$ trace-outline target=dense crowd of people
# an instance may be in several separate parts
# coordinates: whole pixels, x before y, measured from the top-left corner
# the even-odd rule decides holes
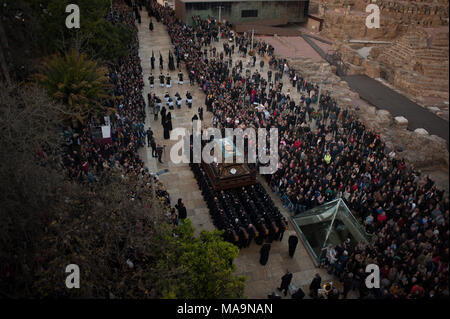
[[[217,228],[225,230],[224,238],[240,247],[247,247],[253,239],[259,244],[281,238],[287,226],[287,222],[283,217],[261,185],[248,186],[238,193],[234,190],[214,191],[209,182],[201,165],[193,164],[191,166],[210,210],[214,223]],[[175,19],[169,10],[154,3],[147,6],[150,16],[154,16],[157,21],[161,20],[169,26],[169,33],[174,44],[174,50],[176,58],[186,63],[191,84],[196,83],[203,87],[204,93],[208,91],[210,83],[197,69],[202,67],[201,58],[208,57],[208,50],[202,50],[191,40],[184,44],[182,39],[176,36],[184,36],[193,30],[187,28],[171,29],[176,26],[169,21]],[[199,31],[196,36],[200,43],[206,46],[212,42],[218,40],[218,29],[204,25],[209,32]],[[164,129],[164,138],[168,138],[172,125],[170,119],[170,111],[166,114],[166,109],[163,105],[160,112],[162,117],[161,122]],[[218,76],[226,74],[223,68],[225,64],[218,61],[213,65],[219,69],[214,73]],[[155,100],[160,100],[154,93],[149,95],[149,104],[156,106]],[[230,57],[234,48],[225,44],[225,54]],[[203,107],[198,108],[198,119],[203,120]],[[194,16],[194,24],[203,25],[203,21]],[[239,45],[239,50],[243,50],[247,45],[243,43]],[[171,100],[170,94],[166,93],[166,102]],[[226,28],[227,36],[231,35],[231,30]],[[222,61],[224,56],[222,51],[219,55]],[[174,107],[168,104],[168,109],[172,111]],[[267,50],[261,47],[261,52]],[[214,55],[213,49],[209,54]],[[190,97],[186,96],[186,102]],[[200,61],[196,59],[200,56]]]
[[[370,244],[361,243],[355,246],[345,243],[327,249],[324,260],[329,271],[334,273],[343,283],[345,297],[351,289],[358,289],[361,297],[372,295],[377,298],[436,298],[448,296],[449,216],[449,198],[428,178],[422,181],[420,173],[393,152],[386,151],[384,143],[376,133],[369,130],[347,109],[341,109],[333,98],[325,93],[320,98],[318,110],[312,106],[317,99],[317,85],[309,82],[289,66],[287,60],[273,57],[273,48],[261,41],[255,41],[254,51],[250,50],[251,41],[248,36],[234,34],[229,25],[222,25],[220,36],[215,19],[204,20],[194,17],[194,26],[188,26],[175,18],[171,9],[162,7],[153,0],[147,6],[149,14],[166,25],[174,47],[175,57],[184,63],[188,71],[190,83],[198,85],[206,95],[205,108],[214,114],[214,121],[219,128],[277,127],[279,131],[279,163],[277,173],[264,176],[272,188],[295,214],[300,214],[307,210],[336,198],[342,198],[375,240]],[[142,95],[144,85],[137,37],[130,46],[128,55],[109,68],[109,78],[117,98],[110,103],[117,111],[111,119],[111,144],[92,139],[91,126],[81,127],[78,131],[65,130],[65,151],[62,162],[69,177],[89,185],[105,170],[119,170],[122,175],[139,174],[150,182],[152,177],[137,152],[149,134],[144,129],[146,103]],[[200,166],[196,165],[193,169],[209,206],[216,226],[226,230],[226,238],[244,248],[254,239],[258,244],[282,238],[286,223],[260,184],[237,190],[213,192]],[[261,72],[242,72],[251,66],[232,60],[232,55],[236,49],[244,57],[257,54],[270,56],[269,69],[266,76],[262,73],[263,64],[259,65]],[[135,28],[133,12],[128,6],[118,3],[106,18],[115,23],[125,23]],[[381,270],[381,288],[372,293],[365,287],[365,266],[370,263],[379,265]],[[174,209],[170,209],[170,197],[162,184],[156,181],[156,194],[167,207],[175,223],[178,219]],[[224,39],[222,52],[217,52],[209,46],[220,37]],[[294,101],[289,94],[292,89],[302,93],[301,101]],[[180,201],[177,207],[181,220],[186,217],[186,209]],[[282,77],[288,77],[291,87],[283,87]]]
[[[65,145],[62,163],[69,178],[89,185],[95,182],[102,172],[106,170],[116,170],[124,177],[129,174],[136,174],[147,180],[150,195],[152,184],[155,189],[155,193],[169,213],[170,203],[170,197],[163,184],[156,179],[145,167],[143,161],[138,154],[138,149],[145,145],[146,132],[144,128],[146,104],[142,94],[144,85],[142,73],[141,62],[138,53],[139,44],[136,36],[130,45],[128,55],[120,58],[116,64],[110,65],[108,74],[113,90],[114,99],[110,101],[108,106],[116,110],[115,114],[110,116],[111,130],[111,140],[106,141],[101,138],[94,138],[91,125],[81,126],[77,129],[68,129],[64,130]],[[131,8],[122,2],[115,2],[113,10],[109,12],[106,18],[113,23],[122,23],[136,29],[135,22],[135,17]]]
[[[423,182],[419,172],[393,152],[387,150],[380,136],[366,128],[351,111],[341,108],[328,93],[321,94],[318,109],[312,107],[317,98],[318,86],[304,79],[301,74],[290,68],[286,60],[271,56],[266,80],[265,76],[257,72],[242,72],[248,66],[239,61],[232,62],[232,54],[236,48],[243,56],[273,52],[266,43],[255,41],[255,50],[251,50],[249,37],[233,33],[228,25],[221,25],[224,52],[208,51],[209,45],[218,38],[218,25],[213,18],[205,20],[195,17],[193,26],[189,26],[175,18],[171,9],[162,7],[154,1],[148,4],[150,12],[166,25],[176,54],[185,64],[192,84],[198,85],[206,95],[205,103],[207,110],[213,112],[218,127],[265,128],[276,127],[279,131],[279,165],[276,174],[265,176],[269,184],[294,212],[300,214],[306,210],[336,198],[342,198],[374,239],[372,244],[361,243],[352,248],[347,242],[327,250],[326,262],[332,265],[329,269],[344,282],[344,290],[358,289],[361,297],[370,295],[364,283],[366,265],[372,263],[379,265],[381,270],[381,289],[375,290],[375,298],[434,298],[448,295],[449,198],[428,178]],[[226,195],[223,199],[212,197],[212,205],[228,200],[232,202],[236,195]],[[290,97],[291,90],[296,90],[303,95],[299,102]],[[286,75],[289,80],[288,88],[284,87],[282,80]]]

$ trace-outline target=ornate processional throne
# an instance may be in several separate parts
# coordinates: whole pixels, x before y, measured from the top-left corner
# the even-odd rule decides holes
[[[253,164],[245,163],[245,155],[240,153],[236,148],[232,140],[228,138],[223,138],[214,142],[221,150],[222,161],[217,160],[210,164],[206,163],[202,161],[202,165],[205,170],[212,185],[215,190],[221,190],[241,187],[244,186],[256,184],[256,168]],[[230,164],[225,161],[230,161],[233,160]],[[211,155],[213,155],[213,151],[212,149]]]

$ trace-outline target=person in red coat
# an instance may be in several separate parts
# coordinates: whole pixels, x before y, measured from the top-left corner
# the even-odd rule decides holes
[[[377,216],[377,220],[380,224],[381,223],[385,222],[387,218],[385,212],[383,211],[382,213]]]

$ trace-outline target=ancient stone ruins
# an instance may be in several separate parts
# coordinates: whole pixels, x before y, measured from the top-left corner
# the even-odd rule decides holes
[[[449,117],[449,10],[448,0],[373,1],[369,0],[313,0],[310,5],[310,15],[321,22],[321,30],[311,32],[320,38],[330,41],[332,45],[327,54],[336,57],[347,75],[363,74],[379,81],[444,119],[448,121]],[[437,180],[441,179],[442,184],[447,190],[449,159],[448,145],[444,139],[435,135],[430,135],[425,129],[407,130],[408,120],[402,116],[396,117],[386,110],[377,109],[360,99],[359,95],[350,88],[346,81],[336,75],[336,66],[323,62],[317,62],[307,58],[290,59],[290,64],[311,80],[321,84],[323,90],[330,91],[341,106],[356,112],[361,121],[367,126],[380,133],[387,146],[408,162],[432,175]],[[373,2],[380,7],[380,29],[366,27],[366,7]]]
[[[316,0],[311,3],[310,14],[322,19],[321,36],[333,42],[333,49],[345,67],[347,74],[364,74],[391,86],[412,100],[440,116],[448,121],[449,81],[449,4],[447,0],[410,0],[406,1],[370,0]],[[380,12],[380,28],[366,28],[366,18],[370,13],[366,13],[366,7],[372,3],[378,5]]]

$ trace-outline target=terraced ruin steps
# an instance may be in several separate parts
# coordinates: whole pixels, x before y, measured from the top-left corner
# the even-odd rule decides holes
[[[385,48],[376,59],[386,66],[395,77],[394,81],[395,85],[401,88],[406,89],[412,94],[417,96],[436,97],[448,99],[449,95],[448,87],[449,77],[449,60],[448,37],[446,40],[439,36],[429,44],[430,40],[427,36],[426,32],[417,30],[407,33],[398,40],[391,46]]]

